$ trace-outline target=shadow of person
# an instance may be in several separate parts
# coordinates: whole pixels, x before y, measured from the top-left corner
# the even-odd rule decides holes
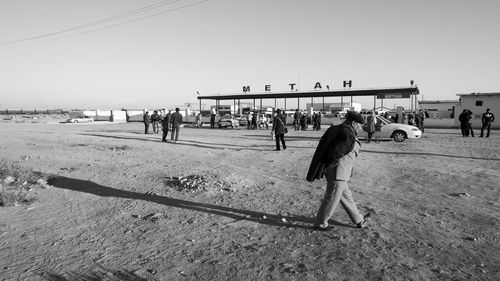
[[[122,190],[97,184],[91,181],[76,179],[60,176],[53,176],[48,179],[48,184],[56,187],[75,191],[88,193],[103,197],[111,197],[147,201],[172,207],[202,212],[215,215],[228,217],[237,220],[245,220],[267,225],[304,229],[310,229],[314,222],[313,218],[301,216],[284,216],[248,210],[243,210],[227,207],[204,203],[190,201],[152,194],[144,194],[131,191]],[[347,227],[355,227],[350,225],[345,224],[335,221],[330,221],[332,224]]]

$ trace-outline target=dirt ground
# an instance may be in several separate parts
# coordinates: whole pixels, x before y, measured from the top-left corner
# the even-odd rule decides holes
[[[325,232],[312,231],[311,227],[326,185],[325,181],[306,182],[305,177],[312,155],[325,126],[320,132],[291,130],[286,136],[288,150],[276,152],[268,130],[252,131],[240,129],[181,128],[179,144],[161,143],[161,135],[143,134],[142,123],[52,124],[4,121],[0,125],[0,158],[50,176],[51,188],[35,188],[31,192],[37,199],[32,204],[0,208],[0,280],[500,280],[500,132],[495,130],[490,138],[462,138],[458,129],[427,129],[422,139],[398,143],[390,141],[363,143],[350,185],[361,212],[372,214],[367,229],[356,229],[342,209],[337,209],[332,219],[335,229]]]

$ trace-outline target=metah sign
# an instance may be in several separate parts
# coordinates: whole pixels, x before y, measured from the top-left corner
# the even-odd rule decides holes
[[[410,93],[406,92],[403,92],[399,93],[377,93],[377,98],[380,99],[397,99],[410,98]]]

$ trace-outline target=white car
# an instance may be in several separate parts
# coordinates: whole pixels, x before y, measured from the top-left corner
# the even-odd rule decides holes
[[[94,119],[92,117],[84,116],[76,116],[78,117],[74,117],[67,119],[66,123],[90,123],[94,122]]]
[[[218,127],[220,128],[225,127],[225,128],[230,127],[232,128],[237,127],[240,125],[239,120],[233,119],[235,118],[231,115],[225,115],[221,117],[218,123]]]
[[[403,124],[396,123],[392,123],[388,120],[381,116],[376,116],[377,121],[376,126],[376,130],[372,137],[374,139],[392,139],[397,142],[402,142],[406,139],[416,139],[420,138],[422,134],[421,130],[414,126]],[[358,130],[358,138],[367,138],[367,132],[364,130]]]

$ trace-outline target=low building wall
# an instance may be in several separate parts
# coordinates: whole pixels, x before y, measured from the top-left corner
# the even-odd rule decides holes
[[[453,118],[435,118],[437,119],[431,118],[426,118],[424,121],[424,127],[427,128],[455,128],[458,126],[456,126]]]

